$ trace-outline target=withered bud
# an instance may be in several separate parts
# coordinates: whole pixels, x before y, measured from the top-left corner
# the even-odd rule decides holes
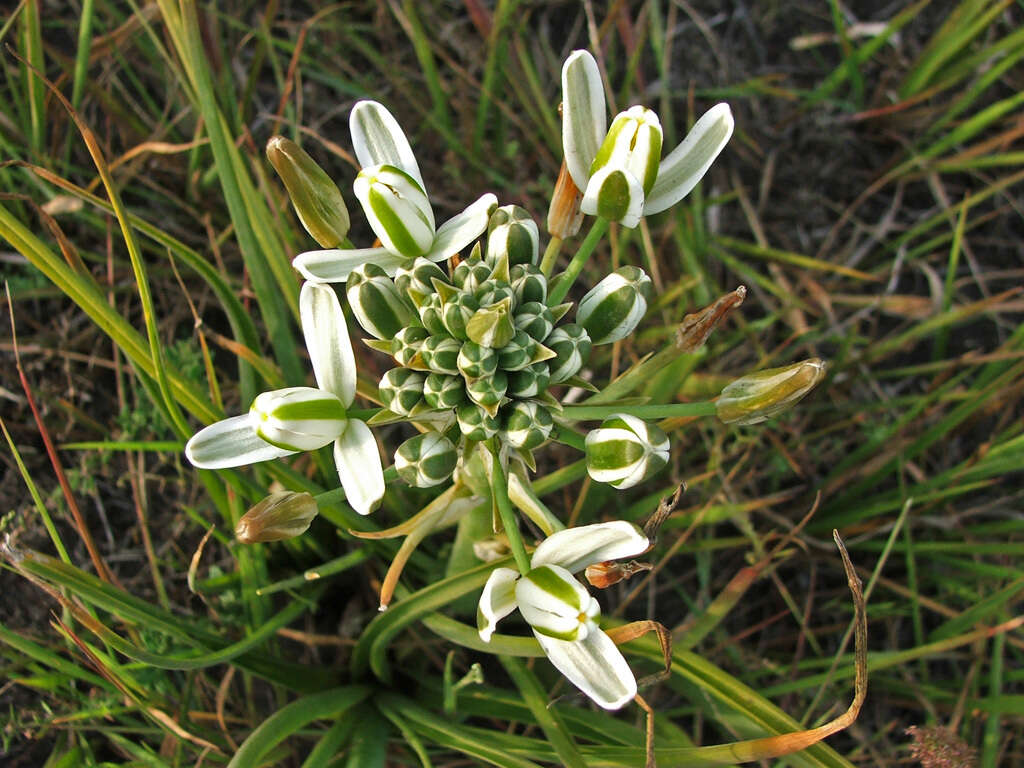
[[[278,541],[293,538],[305,532],[319,511],[317,505],[311,494],[303,492],[281,491],[272,493],[247,511],[238,522],[235,532],[237,540],[246,544]]]
[[[759,371],[742,377],[725,386],[716,403],[717,415],[724,423],[746,425],[759,423],[786,410],[810,392],[825,375],[825,363],[816,357],[784,367]]]
[[[477,541],[473,543],[473,551],[475,556],[483,562],[488,563],[503,558],[511,552],[507,538],[503,533],[499,535]]]
[[[342,242],[349,230],[350,220],[348,211],[338,187],[323,169],[300,147],[290,140],[280,136],[274,136],[267,142],[266,151],[268,159],[285,185],[294,208],[304,228],[323,248],[335,248]]]
[[[588,566],[585,570],[585,577],[590,584],[599,589],[604,589],[623,580],[628,579],[637,573],[652,570],[652,564],[633,560],[628,562],[606,561]]]
[[[733,291],[724,295],[710,305],[695,313],[686,315],[676,331],[676,348],[683,353],[693,353],[703,346],[712,332],[718,324],[743,302],[746,294],[746,289],[743,285]]]
[[[574,236],[579,232],[582,223],[583,215],[580,209],[582,195],[570,175],[564,160],[552,195],[547,221],[547,229],[552,236],[564,239]]]

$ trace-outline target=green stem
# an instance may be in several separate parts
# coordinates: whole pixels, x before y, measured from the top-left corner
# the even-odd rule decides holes
[[[552,236],[543,255],[539,268],[545,277],[550,277],[552,271],[554,267],[557,257],[561,250],[562,238]]]
[[[608,229],[609,221],[601,217],[597,217],[583,242],[565,270],[558,278],[558,284],[552,287],[548,300],[548,305],[553,306],[562,302],[598,243]]]
[[[708,416],[716,414],[716,404],[710,400],[690,403],[681,403],[658,405],[606,405],[592,406],[582,405],[574,406],[570,405],[564,406],[562,414],[565,418],[578,421],[603,419],[614,414],[623,413],[647,420]]]
[[[520,572],[525,575],[531,570],[529,560],[518,527],[518,522],[514,516],[508,492],[508,481],[505,471],[497,454],[492,454],[492,491],[505,532],[508,539],[511,551]]]

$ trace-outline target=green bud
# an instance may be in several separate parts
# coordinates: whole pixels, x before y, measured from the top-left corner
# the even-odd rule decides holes
[[[466,332],[470,340],[485,347],[496,348],[504,347],[514,336],[516,332],[510,316],[510,299],[506,298],[498,303],[479,309],[467,323]]]
[[[410,416],[413,411],[423,400],[425,375],[407,368],[392,368],[386,372],[379,383],[379,396],[384,408],[402,416]]]
[[[716,403],[717,415],[725,423],[743,425],[755,424],[766,420],[789,408],[812,390],[821,380],[825,373],[825,363],[816,357],[789,366],[759,371],[742,377],[728,384],[722,391]]]
[[[528,302],[519,306],[515,314],[514,325],[517,330],[521,330],[537,341],[543,343],[554,327],[554,321],[550,309],[539,302]]]
[[[508,379],[504,371],[499,370],[490,375],[475,379],[468,383],[466,389],[468,396],[478,405],[488,411],[491,415],[495,414],[507,391]]]
[[[544,304],[547,298],[548,283],[546,278],[538,268],[530,264],[519,264],[511,268],[511,286],[517,305],[533,302]]]
[[[488,224],[487,254],[490,262],[495,263],[502,254],[507,254],[509,265],[524,264],[537,264],[539,249],[539,236],[537,224],[525,209],[519,206],[508,205],[497,208],[492,214]]]
[[[473,296],[464,292],[460,292],[448,300],[442,302],[442,319],[445,327],[451,335],[460,340],[468,340],[467,327],[470,320],[479,308],[479,304]]]
[[[438,410],[445,410],[459,406],[467,401],[465,382],[461,376],[449,375],[437,373],[431,373],[425,378],[423,393],[424,399],[430,408]]]
[[[285,185],[294,208],[304,228],[323,248],[336,248],[345,238],[350,226],[350,217],[338,187],[322,168],[303,150],[289,139],[276,135],[268,141],[266,149],[267,157]]]
[[[511,287],[507,282],[490,280],[481,285],[477,292],[476,296],[478,303],[481,308],[485,308],[505,302],[509,303],[510,310],[514,309],[518,303]]]
[[[309,493],[301,492],[282,491],[272,493],[248,510],[240,519],[235,530],[235,535],[238,541],[245,544],[271,542],[294,538],[304,533],[318,513],[317,503]]]
[[[577,322],[586,329],[594,345],[606,344],[626,338],[633,332],[645,314],[653,293],[651,279],[640,269],[633,266],[625,266],[608,275],[586,294],[580,302],[576,314]]]
[[[553,428],[553,419],[549,409],[534,401],[527,400],[514,402],[505,414],[503,437],[513,447],[526,450],[534,450],[549,438]]]
[[[551,377],[551,382],[555,384],[562,382],[577,374],[589,358],[592,346],[590,338],[586,330],[577,324],[565,324],[555,329],[548,337],[544,345],[557,355],[549,361]]]
[[[667,464],[669,453],[669,440],[661,429],[638,418],[627,414],[616,414],[604,420],[601,427],[590,432],[585,439],[586,463],[588,473],[595,481],[607,483],[619,489],[629,488],[650,477]]]
[[[538,362],[523,369],[509,374],[508,396],[518,398],[529,398],[536,397],[546,392],[550,384],[550,369],[547,362]]]
[[[391,354],[398,363],[403,366],[420,367],[421,359],[419,355],[424,342],[428,337],[428,332],[425,328],[418,326],[408,326],[400,330],[393,338],[391,344]]]
[[[399,291],[407,295],[413,292],[419,296],[426,296],[435,292],[433,281],[438,280],[447,284],[447,277],[442,269],[436,264],[422,257],[418,257],[409,265],[405,267],[399,267],[396,271],[394,281]]]
[[[431,335],[439,335],[448,336],[449,333],[443,321],[443,303],[441,297],[435,293],[425,295],[418,307],[418,313],[422,324]]]
[[[367,263],[353,270],[346,283],[346,294],[354,315],[361,326],[366,332],[378,339],[391,340],[401,330],[414,320],[415,316],[408,305],[384,270],[375,264]]]
[[[530,364],[537,349],[538,344],[523,331],[516,331],[512,339],[504,346],[498,350],[498,368],[508,371],[518,371]]]
[[[456,415],[459,428],[465,438],[470,440],[479,441],[487,440],[497,434],[500,424],[497,418],[490,415],[487,411],[472,403],[466,403],[456,408]]]
[[[341,435],[347,422],[346,410],[339,398],[330,392],[308,387],[290,387],[260,394],[255,399],[250,409],[250,420],[254,430],[259,437],[272,445],[296,452],[317,449],[333,441]]]
[[[394,465],[399,476],[410,485],[421,488],[433,487],[449,479],[456,465],[458,456],[455,445],[446,437],[437,432],[431,431],[411,438],[400,445],[394,456]]]
[[[468,340],[462,346],[457,357],[457,366],[460,372],[468,379],[474,379],[493,374],[497,369],[497,355],[494,349],[479,344]]]
[[[433,372],[453,375],[457,375],[459,371],[457,364],[458,357],[462,344],[450,336],[432,335],[424,341],[420,351],[423,363]]]
[[[452,284],[468,293],[475,293],[478,289],[490,276],[492,268],[480,259],[471,258],[461,262],[452,272]]]

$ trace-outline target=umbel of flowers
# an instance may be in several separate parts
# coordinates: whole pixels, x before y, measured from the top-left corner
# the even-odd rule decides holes
[[[586,568],[611,569],[624,576],[645,565],[612,563],[653,547],[647,533],[622,520],[567,529],[527,489],[526,468],[535,469],[534,452],[554,437],[583,451],[590,477],[621,490],[645,481],[669,462],[669,438],[653,421],[671,414],[630,402],[565,407],[559,398],[569,387],[591,388],[584,377],[593,347],[625,340],[641,323],[652,301],[652,282],[638,266],[620,266],[586,291],[576,306],[565,298],[610,222],[634,228],[641,217],[665,210],[692,190],[728,141],[733,127],[728,105],[720,104],[701,117],[686,139],[663,159],[661,122],[651,110],[635,105],[607,122],[603,85],[593,56],[576,50],[562,69],[563,168],[549,218],[550,242],[540,260],[540,230],[527,211],[486,194],[438,227],[423,177],[406,135],[384,105],[361,100],[349,116],[354,152],[360,166],[352,190],[378,243],[358,249],[347,240],[350,218],[337,185],[299,146],[278,136],[268,144],[267,155],[284,182],[300,221],[322,249],[299,254],[292,263],[307,281],[300,293],[301,321],[317,387],[287,387],[258,395],[247,414],[224,419],[199,431],[186,445],[186,456],[197,467],[220,470],[332,445],[339,480],[352,507],[365,515],[385,496],[385,475],[371,426],[396,421],[414,422],[421,431],[394,452],[394,471],[411,486],[451,486],[394,535],[408,535],[381,589],[384,606],[413,547],[442,519],[451,522],[489,495],[517,568],[495,568],[479,601],[479,634],[491,643],[497,622],[517,609],[556,668],[600,706],[616,710],[636,695],[637,682],[611,637],[601,629],[599,604],[574,574]],[[722,393],[716,412],[725,423],[753,424],[798,401],[821,379],[825,365],[813,360],[737,380]],[[239,523],[238,538],[245,542],[267,542],[301,534],[317,512],[310,495],[282,490],[254,506]],[[355,360],[337,291],[338,283],[370,347],[391,357],[394,365],[381,377],[377,391],[382,410],[364,421],[350,413],[356,390]],[[716,303],[694,317],[690,352],[701,345],[716,322],[743,298],[739,290],[731,302]],[[563,273],[553,274],[562,238],[575,234],[584,213],[598,218]],[[512,509],[514,503],[548,536],[529,556]],[[690,416],[716,414],[715,403],[679,404]],[[575,430],[580,421],[601,422],[585,435]]]

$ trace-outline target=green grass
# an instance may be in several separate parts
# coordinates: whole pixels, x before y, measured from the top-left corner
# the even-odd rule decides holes
[[[599,386],[650,359],[612,387],[618,397],[643,397],[673,439],[669,469],[626,493],[587,480],[571,432],[538,453],[536,496],[563,523],[645,518],[680,481],[689,486],[649,558],[656,568],[599,596],[606,617],[664,622],[676,639],[671,676],[641,693],[654,710],[659,765],[700,765],[698,748],[817,726],[841,713],[853,697],[852,601],[830,531],[837,527],[868,590],[870,695],[855,726],[777,764],[794,766],[917,765],[906,728],[945,726],[987,766],[1024,765],[1021,598],[1024,347],[1021,243],[1024,179],[1021,115],[1022,8],[1009,0],[913,3],[884,18],[852,18],[845,3],[801,3],[799,12],[750,3],[747,17],[717,4],[633,3],[585,11],[573,3],[349,3],[316,13],[292,4],[123,4],[92,0],[57,11],[28,0],[1,19],[0,154],[0,262],[18,335],[1,338],[5,472],[0,478],[5,549],[0,579],[0,759],[19,766],[642,765],[645,719],[635,706],[613,716],[592,707],[557,675],[514,619],[483,653],[472,613],[491,566],[476,563],[467,544],[490,526],[490,511],[425,538],[408,559],[390,611],[377,614],[378,588],[401,543],[353,536],[398,526],[437,495],[395,483],[376,514],[362,519],[345,504],[326,453],[221,473],[197,472],[182,458],[181,442],[201,426],[244,409],[261,389],[307,383],[291,256],[316,247],[305,235],[261,150],[273,132],[293,137],[336,178],[353,214],[352,242],[368,246],[373,238],[355,204],[347,110],[360,97],[384,102],[409,132],[441,222],[486,191],[531,210],[542,228],[560,160],[558,68],[569,50],[598,46],[617,109],[643,102],[660,112],[670,150],[704,109],[724,98],[736,113],[736,135],[699,189],[670,211],[591,243],[582,233],[562,246],[559,268],[585,244],[571,300],[620,263],[645,266],[659,296],[635,337],[596,350],[590,364]],[[814,356],[829,360],[827,379],[791,412],[758,427],[724,427],[703,403],[739,374]],[[243,548],[231,539],[236,521],[274,483],[317,494],[322,514],[303,538]],[[666,353],[683,318],[743,283],[747,298],[697,353]],[[361,395],[373,395],[385,358],[357,344]],[[646,638],[625,646],[638,677],[658,671],[657,642]],[[485,682],[453,685],[478,661]],[[402,427],[382,426],[377,435],[393,449]]]

